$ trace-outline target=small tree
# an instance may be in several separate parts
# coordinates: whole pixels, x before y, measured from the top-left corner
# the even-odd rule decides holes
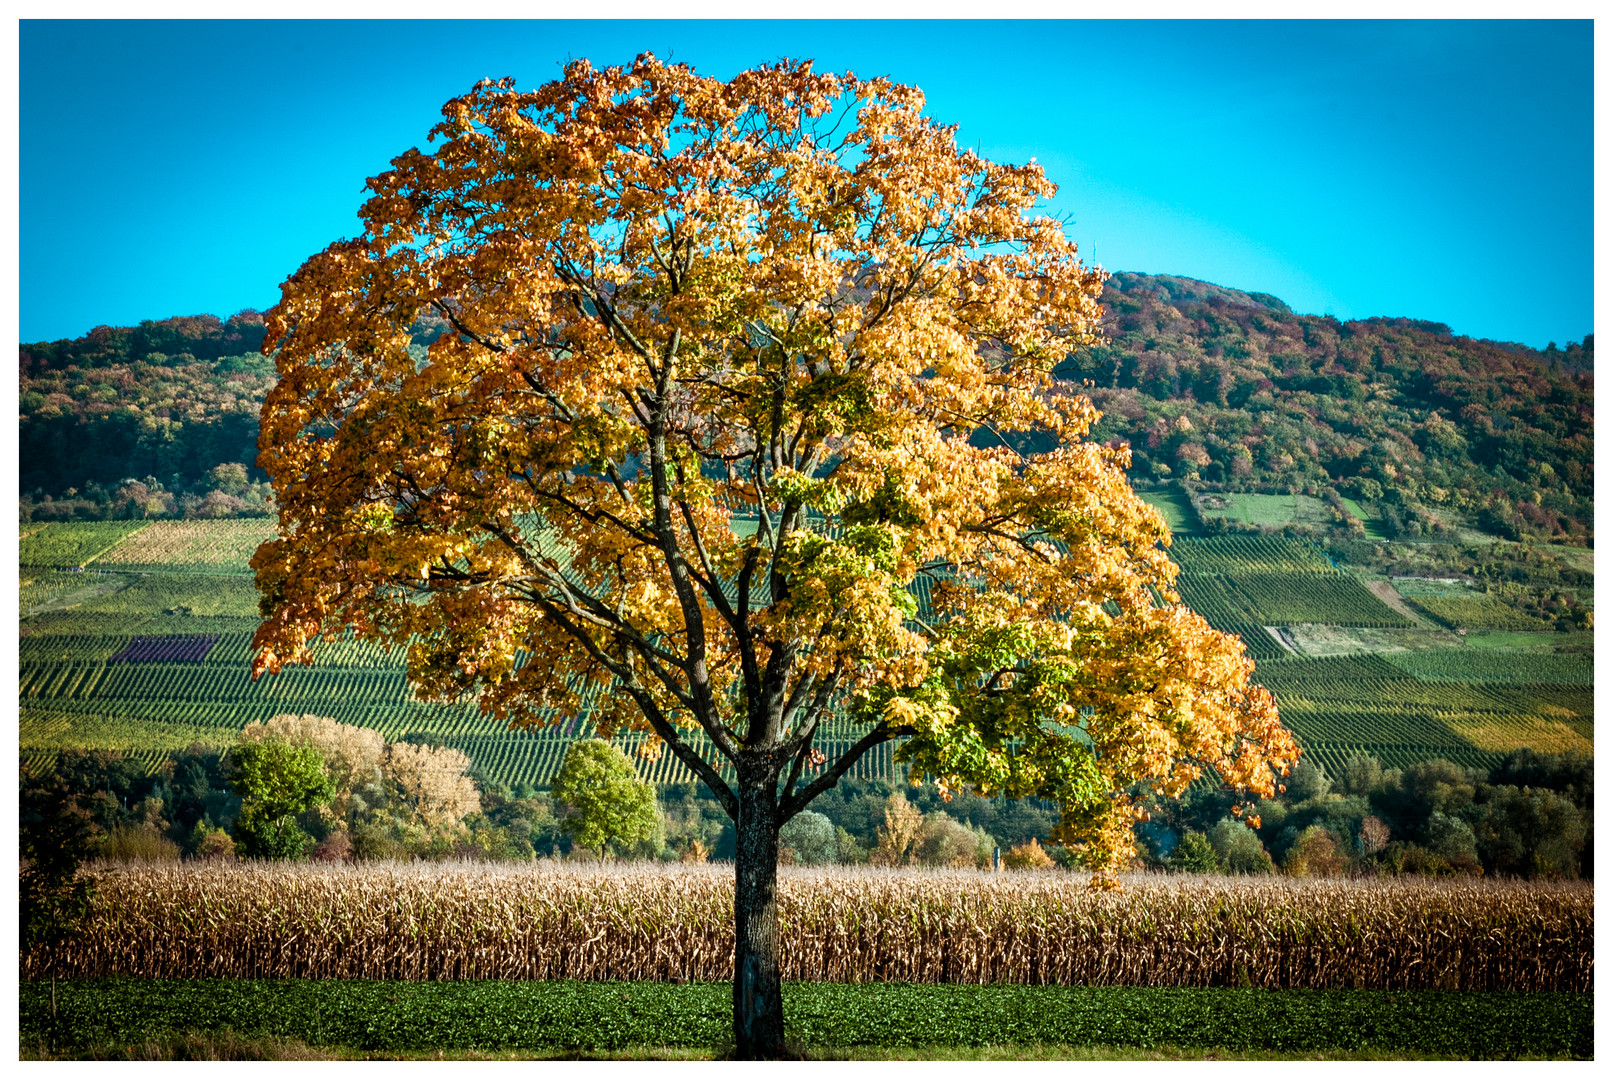
[[[20,835],[19,916],[21,943],[25,950],[41,949],[46,953],[51,977],[51,1005],[53,1022],[56,1015],[56,977],[61,949],[76,935],[94,894],[94,880],[80,875],[80,864],[90,855],[95,834],[91,816],[80,806],[70,786],[53,772],[38,774],[25,770],[20,795]]]
[[[297,747],[273,739],[239,744],[231,752],[234,786],[243,803],[235,825],[241,854],[261,858],[301,858],[314,838],[299,826],[297,816],[326,803],[336,790],[327,774],[321,753],[311,747]]]
[[[1272,860],[1254,829],[1241,820],[1229,816],[1221,819],[1211,831],[1208,838],[1219,860],[1228,873],[1237,874],[1271,873],[1275,868]]]
[[[480,795],[469,773],[470,759],[461,751],[446,747],[434,747],[401,742],[391,744],[386,748],[385,773],[398,784],[414,813],[428,828],[437,829],[456,825],[467,816],[481,809]]]
[[[871,856],[871,861],[879,865],[903,865],[913,860],[911,850],[919,835],[923,821],[922,813],[911,805],[904,794],[898,790],[889,796],[884,814],[884,824],[876,830],[876,846]]]
[[[624,847],[653,836],[661,822],[653,786],[641,779],[626,755],[618,748],[598,738],[575,742],[568,748],[562,767],[552,782],[551,796],[570,807],[562,823],[563,830],[582,846],[599,852],[602,862],[610,845]]]
[[[796,864],[807,865],[821,865],[837,862],[838,848],[835,827],[827,816],[813,811],[804,811],[787,822],[780,832],[780,843],[791,849]]]
[[[1203,874],[1216,872],[1220,867],[1216,851],[1208,837],[1196,830],[1183,833],[1168,861],[1171,868],[1182,872]]]

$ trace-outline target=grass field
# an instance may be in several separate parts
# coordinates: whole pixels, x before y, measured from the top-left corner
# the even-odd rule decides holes
[[[1158,491],[1138,492],[1141,498],[1160,512],[1174,536],[1194,536],[1198,531],[1195,516],[1185,497],[1176,490],[1168,489]]]
[[[1195,505],[1202,516],[1208,518],[1221,518],[1277,528],[1293,523],[1312,524],[1325,524],[1331,520],[1326,504],[1318,499],[1306,495],[1206,492],[1194,496]]]
[[[1341,496],[1340,500],[1350,514],[1362,522],[1365,535],[1370,539],[1386,539],[1381,527],[1381,520],[1374,511],[1370,511],[1357,501],[1350,498]]]
[[[1592,995],[1441,991],[1283,991],[1240,989],[952,986],[948,985],[785,983],[786,1037],[804,1057],[1315,1057],[1587,1058],[1594,1052]],[[586,1057],[724,1056],[731,1046],[732,992],[728,983],[600,982],[385,982],[354,980],[108,980],[67,981],[58,987],[57,1020],[52,1024],[48,984],[21,983],[19,1029],[22,1056],[134,1056],[137,1045],[184,1045],[183,1036],[212,1036],[212,1045],[282,1043],[330,1049],[332,1057],[498,1054],[504,1052]]]

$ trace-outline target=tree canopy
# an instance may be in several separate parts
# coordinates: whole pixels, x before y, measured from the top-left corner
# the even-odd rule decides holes
[[[573,743],[567,750],[561,770],[555,776],[551,786],[551,797],[569,806],[561,828],[579,844],[599,852],[602,860],[610,845],[625,846],[653,837],[660,822],[654,787],[641,779],[623,751],[600,739],[587,739]]]
[[[712,788],[738,827],[736,1020],[742,1053],[780,1044],[773,889],[779,828],[876,745],[901,738],[899,759],[950,787],[1057,800],[1066,838],[1100,871],[1128,859],[1139,790],[1179,791],[1206,770],[1263,795],[1298,752],[1237,643],[1176,602],[1166,525],[1126,484],[1127,452],[1083,440],[1098,413],[1050,374],[1075,348],[1095,342],[1103,273],[1082,263],[1059,223],[1034,211],[1055,189],[1038,164],[998,165],[956,145],[955,130],[925,117],[918,89],[787,61],[719,81],[645,55],[625,69],[570,63],[563,79],[528,92],[490,80],[445,105],[436,151],[408,150],[371,181],[362,234],[315,255],[287,281],[265,324],[281,378],[264,403],[260,457],[280,501],[280,535],[254,557],[266,621],[257,634],[257,672],[308,659],[315,640],[348,629],[405,647],[417,690],[443,700],[474,692],[485,709],[517,725],[544,723],[590,706],[603,734],[646,729]],[[427,311],[450,324],[422,361],[410,352],[410,327]],[[1049,450],[1022,453],[989,433],[1040,432]]]

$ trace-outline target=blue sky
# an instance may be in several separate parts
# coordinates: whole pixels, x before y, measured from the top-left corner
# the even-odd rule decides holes
[[[1542,346],[1593,331],[1592,23],[1584,22],[171,22],[23,21],[20,36],[20,341],[72,337],[100,324],[272,305],[282,279],[330,241],[357,233],[362,184],[398,153],[424,141],[444,102],[482,78],[512,75],[526,88],[556,78],[568,56],[621,64],[646,49],[721,77],[785,55],[922,86],[933,117],[960,125],[959,138],[999,161],[1039,160],[1062,189],[1052,205],[1088,257],[1108,269],[1180,274],[1282,297],[1298,311],[1350,317],[1401,315],[1447,322],[1459,333]]]

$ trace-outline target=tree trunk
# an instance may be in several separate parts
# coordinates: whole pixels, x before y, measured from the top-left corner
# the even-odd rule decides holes
[[[778,847],[777,771],[770,762],[747,771],[742,758],[736,793],[740,809],[736,829],[735,949],[733,991],[736,1056],[743,1060],[777,1059],[785,1056],[779,949],[779,930],[776,892]]]

